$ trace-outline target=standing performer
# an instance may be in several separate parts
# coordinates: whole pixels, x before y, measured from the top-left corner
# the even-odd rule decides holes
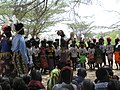
[[[103,51],[103,55],[102,56],[104,57],[102,57],[104,65],[106,65],[106,48],[104,44],[104,40],[102,36],[99,40],[99,48]]]
[[[53,43],[55,48],[55,67],[59,66],[60,53],[59,40],[60,39],[55,39],[55,42]]]
[[[41,41],[40,54],[39,52],[40,56],[40,67],[42,68],[41,73],[43,72],[45,75],[47,68],[48,70],[48,64],[47,59],[46,55],[47,57],[46,52],[46,41],[44,40]],[[44,69],[44,73],[43,71]]]
[[[95,50],[94,46],[95,47],[94,43],[90,43],[90,48],[88,50],[88,56],[87,54],[88,60],[88,64],[90,67],[90,69],[94,69],[96,67],[94,66],[95,60],[94,56]]]
[[[26,41],[26,43],[27,53],[29,61],[29,66],[28,71],[32,70],[34,66],[33,60],[33,56],[32,43],[31,44],[30,40]]]
[[[12,59],[11,46],[11,42],[10,37],[12,36],[11,33],[11,27],[9,26],[7,26],[3,28],[3,36],[4,34],[6,35],[2,38],[1,43],[1,51],[0,55],[1,53],[0,57],[1,55],[0,59],[0,63],[1,71],[0,72],[6,76],[10,76],[11,72],[12,72],[14,67],[12,63]]]
[[[39,54],[40,52],[39,48],[39,44],[35,39],[34,44],[32,47],[33,53],[33,61],[35,68],[35,69],[39,70],[40,68],[40,59],[38,58],[40,58]]]
[[[76,67],[77,61],[79,54],[79,50],[76,46],[76,41],[72,41],[72,46],[69,51],[70,51],[70,58],[71,56],[73,70],[77,71],[76,70]]]
[[[96,43],[96,46],[94,56],[95,61],[96,65],[98,68],[98,70],[101,66],[102,68],[103,57],[103,53],[102,49],[99,48],[99,43]]]
[[[109,66],[112,68],[113,64],[113,59],[114,47],[115,46],[111,45],[111,38],[109,36],[107,39],[106,52],[107,57]]]
[[[23,29],[24,25],[21,23],[16,23],[18,24],[14,24],[15,28],[15,29],[17,33],[13,39],[12,41],[12,45],[11,49],[13,53],[13,61],[15,68],[17,71],[17,73],[18,75],[27,74],[28,70],[27,64],[28,66],[29,64],[29,63],[28,59],[26,46],[24,38],[22,35],[24,34],[24,27]]]
[[[119,43],[120,39],[119,38],[115,38],[114,53],[115,57],[115,63],[117,68],[115,69],[120,69],[120,44]]]
[[[53,44],[53,41],[47,41],[48,45],[48,46],[46,50],[47,58],[49,71],[50,73],[52,69],[53,70],[55,67],[54,68],[55,64],[55,50],[52,44]]]
[[[63,31],[61,30],[60,29],[57,33],[60,37],[61,35],[60,44],[60,68],[61,68],[67,65],[70,65],[70,60],[67,59],[69,59],[69,55],[68,44],[71,39],[71,38],[67,40],[65,40],[65,35]]]
[[[87,56],[87,50],[85,46],[85,42],[83,41],[84,42],[80,42],[79,54],[80,60],[79,58],[80,65],[81,67],[86,68],[86,64],[85,64]]]

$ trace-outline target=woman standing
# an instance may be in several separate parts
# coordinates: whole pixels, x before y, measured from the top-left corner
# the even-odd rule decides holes
[[[11,49],[11,39],[10,39],[12,35],[11,32],[11,27],[9,26],[4,26],[6,27],[2,28],[3,32],[1,41],[0,45],[1,43],[0,48],[1,46],[0,60],[0,74],[7,76],[11,76],[10,75],[13,70],[12,58]]]
[[[23,30],[24,25],[21,23],[16,23],[18,24],[14,24],[15,28],[15,29],[17,33],[13,39],[12,41],[12,45],[11,49],[13,53],[13,61],[15,68],[16,71],[17,69],[17,74],[19,75],[23,74],[27,74],[27,65],[29,65],[29,63],[28,59],[26,46],[24,38],[22,35],[24,34],[24,28]]]

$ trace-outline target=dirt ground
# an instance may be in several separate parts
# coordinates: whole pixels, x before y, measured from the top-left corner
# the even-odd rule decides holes
[[[89,70],[88,68],[90,67],[87,67],[87,76],[86,79],[91,79],[93,81],[96,79],[95,74],[95,70]],[[42,75],[43,81],[43,83],[46,87],[47,81],[49,79],[49,75]],[[114,75],[118,75],[120,79],[120,70],[115,70],[116,67],[114,63],[114,65],[113,69]],[[74,70],[73,75],[76,76],[77,71],[75,71]]]

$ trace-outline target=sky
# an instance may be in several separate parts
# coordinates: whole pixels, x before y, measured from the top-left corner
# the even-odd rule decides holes
[[[95,0],[91,0],[94,1],[92,5],[88,5],[82,4],[78,7],[75,9],[78,14],[82,17],[87,16],[92,16],[92,18],[86,19],[82,18],[82,20],[84,20],[88,22],[90,22],[94,21],[93,25],[100,26],[104,26],[108,27],[117,22],[120,21],[120,0],[97,0],[99,2],[95,2],[97,1]],[[58,23],[60,24],[57,24],[53,27],[49,28],[52,29],[52,33],[54,34],[56,30],[61,30],[65,31],[65,32],[67,35],[68,37],[69,35],[68,33],[72,31],[63,23]],[[112,29],[97,29],[94,31],[93,32],[97,33],[110,31]],[[66,14],[67,15],[63,15],[66,16],[64,17],[71,18],[71,16]],[[115,11],[116,12],[111,12],[111,11]],[[118,24],[120,24],[119,22]]]
[[[120,15],[118,16],[118,13],[114,12],[108,12],[113,10],[114,11],[120,12],[120,0],[99,0],[100,2],[100,6],[98,3],[97,5],[95,4],[89,6],[83,5],[81,5],[79,12],[82,12],[80,14],[81,16],[90,15],[94,15],[93,21],[94,19],[95,23],[95,24],[101,26],[101,25],[108,26],[116,22],[116,20],[117,22],[119,17],[120,20]]]

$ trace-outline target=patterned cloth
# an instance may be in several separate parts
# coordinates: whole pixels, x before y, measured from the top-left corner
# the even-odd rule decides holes
[[[94,48],[92,49],[88,49],[88,62],[91,63],[95,63],[94,57],[95,49]]]
[[[46,56],[46,48],[42,47],[40,49],[40,67],[45,69],[48,68],[48,64]]]
[[[18,75],[25,74],[27,74],[28,70],[27,66],[25,62],[25,60],[22,60],[21,55],[21,53],[19,52],[14,52],[13,55],[13,62],[14,66],[17,71]]]
[[[3,73],[6,75],[10,74],[13,70],[12,65],[13,67],[12,62],[11,53],[9,52],[3,52],[5,53],[0,53],[0,71],[1,75]]]

